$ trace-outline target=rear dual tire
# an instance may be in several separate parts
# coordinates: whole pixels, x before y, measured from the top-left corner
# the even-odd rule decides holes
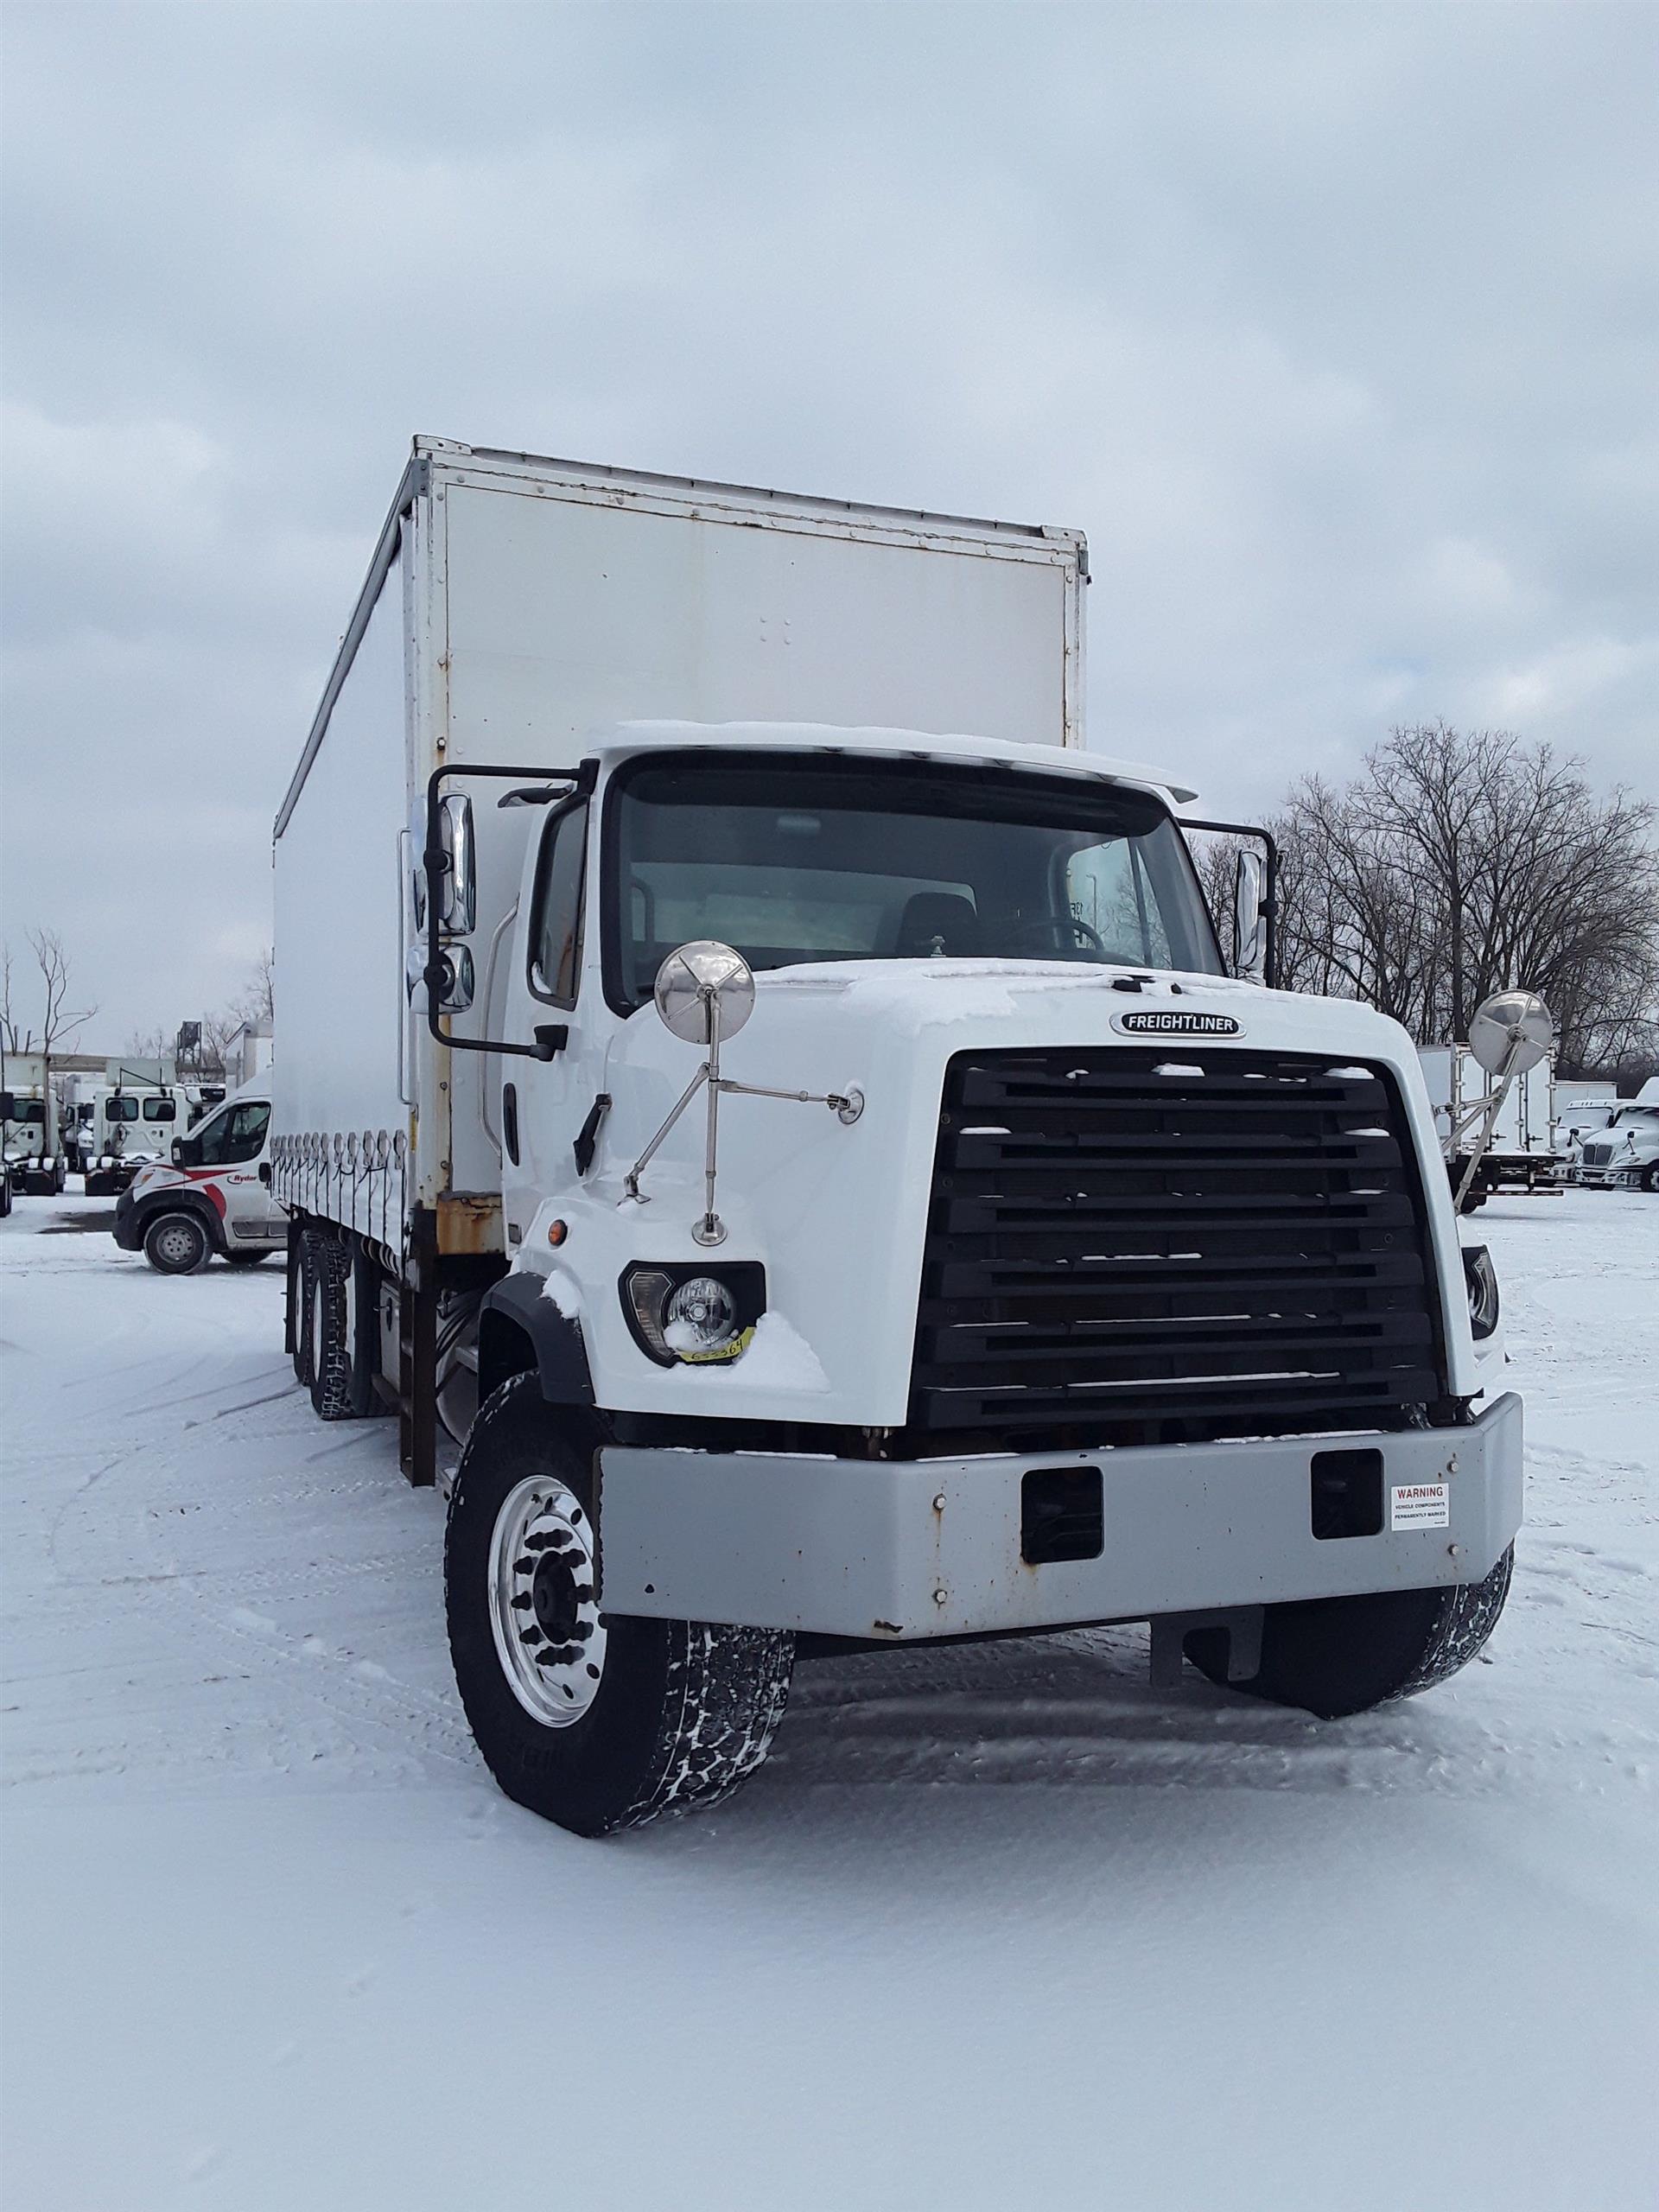
[[[785,1708],[795,1641],[789,1632],[600,1614],[594,1593],[592,1433],[580,1433],[574,1417],[543,1402],[537,1376],[513,1376],[484,1403],[467,1438],[448,1511],[445,1549],[446,1606],[452,1658],[463,1707],[486,1764],[507,1796],[572,1833],[591,1838],[642,1825],[663,1814],[716,1805],[761,1764]]]

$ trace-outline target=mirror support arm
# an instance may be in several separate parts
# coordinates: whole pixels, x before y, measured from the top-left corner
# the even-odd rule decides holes
[[[551,1060],[568,1039],[565,1025],[540,1026],[531,1044],[456,1036],[445,1028],[440,995],[445,978],[441,918],[443,880],[452,863],[442,843],[441,817],[444,779],[452,777],[477,777],[512,781],[569,784],[576,796],[590,793],[597,779],[597,762],[590,760],[569,769],[477,764],[445,764],[434,772],[427,785],[425,848],[422,859],[427,886],[426,962],[422,978],[427,989],[427,1026],[436,1041],[455,1049]]]
[[[1265,849],[1267,874],[1266,893],[1261,909],[1268,925],[1264,979],[1268,988],[1277,988],[1279,970],[1279,849],[1274,836],[1264,827],[1224,821],[1203,820],[1184,816],[1176,817],[1181,830],[1195,830],[1259,841]]]

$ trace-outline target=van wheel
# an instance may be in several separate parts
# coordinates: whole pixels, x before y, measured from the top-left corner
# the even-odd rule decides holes
[[[1228,1682],[1229,1632],[1223,1627],[1195,1630],[1184,1639],[1184,1654],[1213,1684],[1331,1719],[1347,1717],[1433,1688],[1453,1675],[1478,1655],[1497,1624],[1509,1592],[1513,1563],[1512,1546],[1480,1582],[1265,1606],[1260,1670],[1250,1679]]]
[[[180,1211],[160,1213],[149,1225],[143,1239],[144,1254],[151,1265],[162,1274],[180,1275],[198,1272],[207,1264],[213,1247],[205,1226],[194,1214]]]
[[[347,1323],[346,1280],[352,1265],[352,1253],[334,1236],[314,1233],[311,1264],[307,1271],[308,1317],[307,1334],[310,1357],[309,1389],[314,1411],[325,1421],[353,1418],[352,1398],[352,1355]]]
[[[795,1643],[791,1632],[603,1615],[596,1605],[592,1456],[565,1416],[544,1404],[537,1376],[514,1376],[488,1399],[471,1427],[450,1503],[445,1542],[446,1609],[452,1658],[461,1700],[483,1757],[506,1796],[573,1833],[593,1837],[640,1825],[665,1812],[710,1807],[760,1765],[785,1707]]]

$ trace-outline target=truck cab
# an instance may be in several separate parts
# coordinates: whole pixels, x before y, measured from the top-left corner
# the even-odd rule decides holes
[[[1227,970],[1168,786],[1115,762],[898,732],[658,725],[615,729],[567,768],[499,794],[527,826],[516,890],[479,884],[473,806],[433,797],[437,830],[409,882],[409,1035],[442,1039],[420,1111],[439,1113],[448,1181],[424,1234],[472,1271],[435,1317],[440,1411],[465,1446],[451,1517],[476,1530],[480,1649],[462,1633],[456,1662],[481,1741],[513,1790],[575,1826],[597,1815],[532,1782],[524,1761],[569,1700],[582,1714],[626,1624],[719,1621],[752,1654],[809,1637],[855,1645],[1152,1618],[1161,1659],[1315,1711],[1348,1712],[1441,1679],[1497,1618],[1520,1508],[1519,1402],[1503,1390],[1496,1286],[1483,1250],[1462,1248],[1414,1046],[1400,1027],[1359,1003],[1303,999]],[[393,1382],[397,1330],[364,1274],[365,1241],[339,1274],[327,1234],[296,1262],[300,1366]],[[274,1174],[302,1218],[369,1150],[283,1135]],[[1245,967],[1259,902],[1241,901],[1235,950]],[[543,1543],[575,1563],[556,1588],[536,1561]],[[516,1473],[537,1423],[546,1446],[539,1474]],[[523,1650],[519,1601],[543,1624]]]
[[[53,1195],[64,1191],[67,1177],[67,1162],[56,1144],[55,1118],[48,1096],[38,1084],[29,1089],[13,1088],[0,1091],[0,1146],[7,1167],[8,1192]]]
[[[191,1103],[186,1087],[175,1082],[100,1086],[81,1148],[85,1186],[88,1197],[117,1196],[125,1191],[143,1167],[167,1160],[175,1135],[188,1127]]]
[[[1643,1097],[1617,1109],[1605,1126],[1582,1137],[1573,1170],[1573,1179],[1583,1187],[1639,1189],[1649,1192],[1659,1191],[1659,1097]]]
[[[120,1249],[143,1252],[152,1266],[166,1274],[197,1273],[217,1254],[233,1266],[256,1265],[286,1243],[287,1216],[272,1199],[261,1170],[268,1160],[271,1108],[267,1084],[235,1094],[183,1135],[170,1140],[168,1159],[143,1163],[118,1199],[112,1232]]]

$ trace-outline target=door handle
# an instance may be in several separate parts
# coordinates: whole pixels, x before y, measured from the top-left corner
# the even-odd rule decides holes
[[[502,1096],[503,1141],[510,1160],[515,1166],[519,1164],[519,1141],[516,1085],[510,1081],[504,1084]]]

